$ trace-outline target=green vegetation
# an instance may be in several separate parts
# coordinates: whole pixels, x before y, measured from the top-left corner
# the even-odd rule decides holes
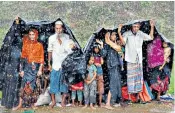
[[[80,43],[81,47],[85,46],[87,41],[92,34],[101,27],[109,28],[113,28],[121,23],[125,23],[132,20],[141,19],[156,19],[156,26],[161,33],[165,35],[170,41],[174,42],[174,2],[172,1],[165,2],[159,1],[133,1],[135,2],[109,1],[84,2],[78,1],[79,2],[74,1],[70,2],[66,1],[66,2],[60,1],[62,2],[50,1],[0,1],[0,8],[1,11],[0,16],[0,46],[2,45],[2,41],[5,36],[15,17],[18,15],[26,21],[31,21],[48,20],[53,21],[57,19],[57,18],[61,18],[72,30],[75,36]],[[169,91],[170,93],[174,92],[174,75],[172,74],[171,78],[171,82]]]

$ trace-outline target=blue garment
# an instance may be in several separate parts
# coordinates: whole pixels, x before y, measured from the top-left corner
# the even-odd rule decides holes
[[[63,72],[61,70],[55,71],[57,70],[52,69],[50,77],[50,92],[51,94],[55,94],[60,92],[67,93],[68,91],[68,86],[62,82],[61,72]]]
[[[26,62],[24,69],[24,74],[22,82],[22,87],[24,87],[27,82],[30,82],[31,86],[33,90],[36,88],[36,79],[37,73],[39,69],[39,63],[33,63],[35,64],[27,63]],[[33,68],[34,67],[36,68]]]
[[[114,68],[112,67],[120,65],[119,57],[120,59],[120,57],[117,51],[110,47],[111,46],[105,45],[101,52],[102,56],[107,58],[107,67],[110,68]]]
[[[94,71],[95,73],[97,70],[96,66],[92,64],[90,67],[88,67],[87,71],[88,69],[88,73],[91,79],[93,78]]]
[[[103,75],[103,71],[101,66],[96,66],[97,70],[97,76],[99,76]]]

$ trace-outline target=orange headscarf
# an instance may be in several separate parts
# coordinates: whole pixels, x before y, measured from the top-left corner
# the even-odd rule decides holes
[[[42,63],[43,65],[44,61],[44,52],[43,45],[37,41],[38,37],[38,31],[34,29],[33,29],[30,31],[28,32],[34,32],[35,36],[35,40],[34,41],[30,40],[28,35],[23,37],[23,42],[22,53],[21,57],[24,58],[26,58],[27,59],[29,63],[35,62],[36,63]]]

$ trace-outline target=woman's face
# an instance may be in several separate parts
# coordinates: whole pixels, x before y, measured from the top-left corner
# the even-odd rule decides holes
[[[30,31],[29,34],[29,39],[31,40],[35,40],[35,33],[32,31]]]
[[[89,63],[90,65],[94,64],[94,57],[90,57]]]
[[[113,32],[112,31],[111,38],[110,37],[111,41],[115,41],[116,39],[116,34],[117,33]]]

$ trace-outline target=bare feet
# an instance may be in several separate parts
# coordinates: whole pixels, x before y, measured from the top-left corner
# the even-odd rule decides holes
[[[115,109],[109,105],[105,105],[104,108],[111,110]]]
[[[21,108],[23,106],[20,105],[11,109],[13,110],[11,111],[15,111]]]
[[[86,104],[83,108],[83,109],[87,108],[87,106]]]
[[[61,102],[61,106],[63,107],[67,107],[66,106],[65,104]]]
[[[33,109],[35,110],[39,108],[35,106],[32,106],[32,110]]]
[[[90,105],[90,108],[94,110],[97,108],[93,107],[93,105]]]
[[[75,104],[72,104],[71,107],[75,107]]]
[[[52,108],[57,104],[55,102],[51,104],[50,107],[51,108]]]
[[[84,105],[80,104],[79,107],[82,107]]]

